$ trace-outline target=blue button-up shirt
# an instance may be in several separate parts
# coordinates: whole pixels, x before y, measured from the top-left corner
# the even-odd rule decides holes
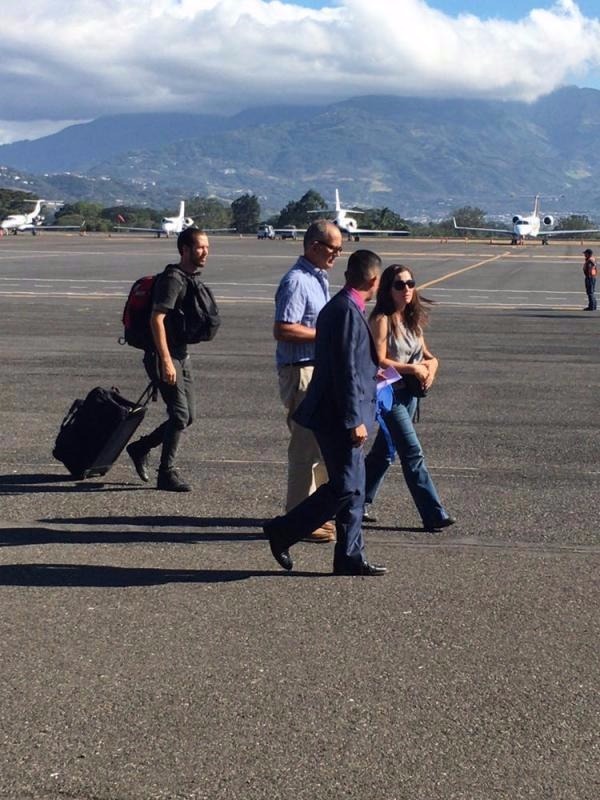
[[[301,324],[315,329],[318,314],[330,298],[329,291],[329,283],[326,271],[318,268],[301,255],[296,263],[281,279],[275,298],[275,322]],[[298,343],[277,341],[276,362],[278,367],[292,363],[314,359],[314,341]]]

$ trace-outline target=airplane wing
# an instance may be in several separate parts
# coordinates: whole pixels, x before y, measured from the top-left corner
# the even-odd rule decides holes
[[[116,225],[113,229],[118,231],[133,232],[138,232],[159,233],[163,233],[162,228],[150,228],[132,227],[121,225]]]
[[[56,225],[32,225],[20,230],[30,231],[35,235],[42,232],[78,231],[82,233],[85,229],[85,221],[80,225],[68,225],[64,226]]]
[[[113,227],[113,229],[117,231],[134,232],[144,232],[158,234],[164,234],[165,232],[163,228],[147,228],[126,226],[121,224]],[[236,232],[237,228],[203,228],[202,230],[207,233],[232,232]]]
[[[376,229],[353,229],[351,232],[352,235],[367,235],[386,236],[384,235],[393,236],[406,236],[410,235],[410,232],[405,230]]]
[[[600,232],[600,229],[587,229],[583,230],[558,230],[546,231],[540,230],[538,235],[544,237],[566,235],[571,234],[575,235],[579,235]]]
[[[312,210],[309,210],[305,213],[312,214],[325,215],[330,214],[335,215],[339,213],[339,208],[338,210],[334,209],[316,209]],[[353,209],[352,213],[360,214],[364,212],[361,211],[354,211]]]
[[[80,225],[69,225],[65,226],[53,225],[35,226],[37,231],[56,231],[77,230],[79,231],[85,229],[85,222]]]
[[[495,233],[513,236],[515,231],[506,229],[497,229],[474,227],[469,227],[461,226],[457,225],[455,218],[453,217],[454,228],[458,230],[469,231],[474,231],[490,233]]]

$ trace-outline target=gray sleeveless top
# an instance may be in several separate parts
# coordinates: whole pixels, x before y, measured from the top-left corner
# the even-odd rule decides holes
[[[388,318],[388,340],[387,345],[388,357],[401,363],[420,363],[423,359],[423,349],[420,337],[400,323],[398,331],[398,337],[394,336],[390,320]]]

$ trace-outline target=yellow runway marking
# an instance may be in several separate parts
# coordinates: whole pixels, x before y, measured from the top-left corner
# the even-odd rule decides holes
[[[469,266],[454,271],[431,281],[418,285],[419,290],[433,286],[450,278],[469,271],[486,265],[500,259],[511,255],[512,254],[508,251],[489,258],[488,258]]]

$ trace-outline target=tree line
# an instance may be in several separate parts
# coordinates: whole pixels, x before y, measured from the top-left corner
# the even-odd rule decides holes
[[[293,226],[304,228],[316,217],[311,211],[327,210],[327,203],[319,193],[311,189],[300,198],[289,202],[279,213],[263,219],[259,200],[254,194],[244,194],[229,204],[210,197],[193,197],[185,200],[185,212],[200,228],[234,228],[240,233],[255,233],[260,224],[269,224],[277,228]],[[174,209],[156,209],[132,205],[118,205],[107,207],[87,200],[66,204],[56,211],[53,222],[62,225],[85,225],[85,230],[108,232],[119,226],[148,228],[159,227],[162,217],[175,215]],[[439,221],[422,223],[405,219],[387,207],[361,210],[361,228],[406,230],[417,237],[461,237],[465,235],[454,228],[452,217],[456,218],[461,226],[506,228],[506,223],[487,218],[485,211],[477,207],[465,206],[454,210],[449,218]],[[37,198],[33,193],[0,188],[0,221],[10,214],[30,212]],[[554,230],[593,228],[592,222],[586,215],[571,215],[557,219]],[[482,234],[481,238],[489,238],[489,234]]]

